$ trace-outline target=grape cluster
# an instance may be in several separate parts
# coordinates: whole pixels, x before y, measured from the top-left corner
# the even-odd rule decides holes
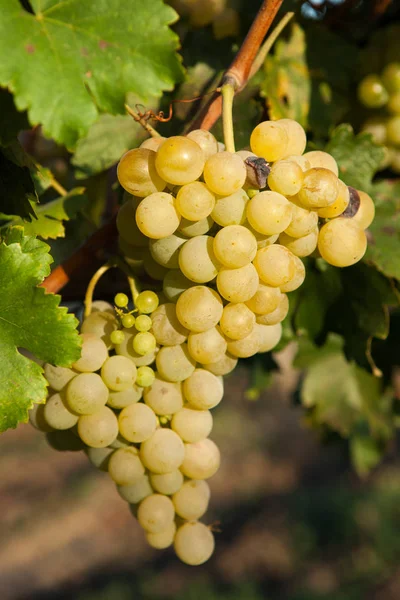
[[[386,153],[382,168],[391,167],[395,172],[400,173],[400,63],[393,62],[386,65],[381,74],[370,74],[362,79],[358,88],[358,96],[361,103],[367,108],[373,110],[374,114],[363,123],[362,130],[371,133],[376,142],[386,147]]]

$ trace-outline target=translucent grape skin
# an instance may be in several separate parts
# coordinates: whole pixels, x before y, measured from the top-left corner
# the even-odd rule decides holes
[[[167,528],[157,533],[146,532],[146,539],[149,545],[154,548],[160,550],[167,548],[173,544],[174,539],[176,531],[176,525],[173,521]]]
[[[77,372],[71,369],[63,367],[54,366],[48,363],[44,364],[44,374],[47,381],[50,387],[55,391],[60,391],[65,388],[68,383],[77,375]]]
[[[169,473],[161,474],[149,473],[150,481],[152,486],[156,492],[167,495],[171,495],[178,491],[182,487],[184,480],[183,474],[177,469]]]
[[[344,267],[353,265],[361,259],[365,253],[367,246],[367,240],[363,229],[349,219],[339,217],[328,222],[321,228],[318,243],[318,248],[321,255],[328,263],[338,267]]]
[[[130,485],[117,486],[117,490],[120,496],[129,503],[136,504],[140,502],[146,497],[152,495],[154,492],[147,475],[143,475],[143,476]]]
[[[197,481],[194,480],[185,482],[179,490],[171,497],[174,505],[176,514],[182,518],[188,520],[196,520],[202,517],[206,511],[208,507],[210,495],[210,490],[206,481]]]
[[[192,374],[195,368],[196,362],[190,355],[186,344],[182,344],[180,345],[170,346],[161,348],[156,357],[156,361],[157,371],[163,379],[173,382],[179,382],[184,380]]]
[[[87,415],[95,413],[105,405],[108,399],[108,391],[107,387],[100,376],[95,373],[81,373],[71,380],[66,389],[66,401],[69,409],[79,415]]]
[[[160,533],[170,526],[174,519],[175,513],[174,506],[171,499],[164,495],[158,494],[155,494],[148,496],[140,503],[137,514],[139,524],[149,533]]]
[[[213,422],[213,418],[211,412],[208,410],[201,410],[192,408],[189,406],[185,406],[172,417],[171,424],[171,429],[175,431],[184,442],[197,442],[208,437],[212,430]]]
[[[223,304],[220,296],[213,290],[205,286],[196,286],[188,289],[181,294],[176,305],[176,311],[177,317],[182,325],[189,330],[193,332],[202,332],[216,326],[222,316]]]
[[[216,376],[210,372],[204,369],[196,369],[191,376],[186,379],[183,384],[183,393],[189,405],[189,407],[200,410],[208,410],[213,408],[221,402],[224,390],[222,381]]]
[[[189,335],[187,345],[189,353],[193,360],[202,364],[205,364],[215,362],[223,357],[227,348],[227,342],[220,328],[218,326],[203,332],[197,333],[191,332]]]
[[[93,414],[81,416],[78,421],[78,433],[83,442],[88,446],[96,448],[102,448],[110,445],[118,435],[118,421],[113,411],[109,408],[105,406]]]
[[[226,267],[231,268],[238,268],[250,263],[254,258],[257,251],[257,241],[253,234],[245,227],[238,225],[232,225],[222,228],[216,235],[213,244],[214,253],[218,261]]]
[[[179,268],[179,263],[178,259],[181,246],[186,242],[186,238],[183,237],[176,234],[156,240],[151,240],[149,246],[151,254],[154,260],[167,269],[175,269]]]
[[[169,473],[179,468],[185,457],[185,447],[180,437],[173,431],[169,429],[157,429],[151,437],[141,444],[140,453],[140,458],[147,469],[154,473],[160,474]]]
[[[140,197],[144,197],[155,192],[162,192],[166,186],[166,181],[163,180],[157,172],[155,164],[156,153],[152,150],[143,148],[139,148],[130,150],[123,155],[117,167],[117,175],[120,183],[125,190],[134,195]]]
[[[257,194],[248,202],[246,212],[249,223],[255,230],[265,235],[273,235],[284,231],[289,225],[292,219],[292,205],[283,195],[273,191],[265,191]]]
[[[304,174],[304,178],[303,185],[297,196],[299,201],[303,207],[314,210],[326,207],[334,203],[338,195],[339,189],[338,179],[329,169],[319,168],[312,168]]]
[[[206,130],[200,129],[196,129],[198,130],[193,130],[185,136],[197,143],[203,151],[204,156],[206,160],[211,156],[218,152],[218,143],[216,139],[213,134]]]
[[[61,394],[57,393],[50,396],[47,400],[43,411],[44,419],[51,428],[58,430],[67,430],[74,426],[78,421],[78,416],[70,412]]]
[[[254,312],[247,307],[245,303],[229,303],[224,308],[220,322],[220,326],[223,334],[232,339],[241,339],[251,333],[254,326],[255,320]]]
[[[163,345],[173,345],[180,344],[186,341],[189,331],[180,322],[177,317],[175,304],[171,303],[164,303],[157,308],[152,314],[152,330],[158,344]]]
[[[292,196],[298,193],[302,186],[304,177],[303,171],[299,165],[293,161],[285,160],[278,161],[272,166],[271,171],[268,177],[268,184],[271,190],[286,196]]]
[[[93,372],[99,370],[108,357],[108,353],[107,348],[103,340],[92,334],[81,334],[82,343],[81,356],[73,365],[74,369],[81,372]]]
[[[172,195],[164,192],[158,192],[149,195],[141,201],[136,210],[136,222],[139,229],[145,236],[154,239],[160,239],[172,235],[178,227],[180,222],[181,217],[175,206],[175,200]]]
[[[180,467],[180,469],[185,476],[194,479],[201,480],[210,478],[218,471],[220,464],[220,453],[218,448],[214,442],[208,438],[199,442],[193,443],[185,444],[184,459]]]
[[[153,384],[144,390],[144,402],[158,415],[171,415],[179,411],[183,405],[183,398],[181,388],[181,384],[167,381],[161,378],[159,374],[157,373]]]
[[[295,273],[295,265],[293,261],[294,257],[290,251],[282,245],[275,244],[259,250],[254,260],[254,264],[261,279],[265,284],[274,287],[280,287],[291,280]]]
[[[255,127],[250,138],[250,144],[252,152],[270,162],[274,162],[280,160],[286,155],[288,146],[289,138],[285,127],[278,121],[264,121]]]
[[[179,255],[179,266],[183,274],[189,279],[197,283],[206,283],[212,280],[217,275],[220,265],[219,261],[215,255],[213,246],[214,238],[210,236],[203,235],[192,238],[185,243],[181,248]]]
[[[202,564],[210,558],[214,550],[215,545],[213,533],[204,524],[194,521],[183,524],[183,525],[177,529],[174,540],[174,548],[177,555],[180,560],[185,563],[193,566]]]
[[[108,463],[108,471],[113,481],[119,485],[132,485],[145,474],[145,470],[138,455],[138,451],[135,447],[119,448],[111,456]]]
[[[166,181],[175,185],[184,185],[192,182],[198,179],[203,171],[205,161],[205,157],[203,151],[197,143],[191,139],[181,136],[172,136],[164,141],[156,154],[155,163],[158,174]]]
[[[127,440],[134,443],[140,443],[150,438],[157,428],[157,419],[155,414],[152,409],[142,403],[135,403],[124,408],[119,414],[118,419],[119,430],[123,437]]]
[[[207,186],[211,191],[220,196],[228,196],[238,191],[243,187],[247,175],[246,168],[242,159],[238,155],[223,151],[210,156],[205,163],[203,176]]]
[[[259,278],[255,265],[251,263],[236,269],[221,268],[217,276],[217,288],[222,297],[226,299],[227,301],[236,303],[245,302],[251,298],[256,293],[259,283]]]
[[[101,369],[101,377],[108,388],[114,391],[122,391],[131,387],[136,381],[137,370],[135,364],[125,356],[116,355],[108,358],[104,363]]]
[[[176,205],[177,209],[183,217],[191,221],[199,221],[209,216],[214,208],[215,202],[215,196],[207,187],[204,183],[196,181],[181,187],[176,197]]]

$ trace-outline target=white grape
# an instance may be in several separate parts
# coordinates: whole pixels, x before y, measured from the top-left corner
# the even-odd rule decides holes
[[[149,475],[151,484],[155,491],[162,494],[167,495],[171,495],[178,491],[182,487],[184,480],[183,474],[177,469],[169,473],[160,474],[152,473]]]
[[[136,382],[137,370],[135,364],[125,356],[116,355],[108,358],[103,365],[101,369],[101,376],[108,388],[114,391],[122,391],[131,387]]]
[[[142,397],[143,393],[143,389],[135,384],[133,386],[125,390],[118,392],[110,392],[107,403],[111,408],[122,409],[139,401]]]
[[[138,522],[147,532],[154,533],[158,533],[163,531],[173,522],[175,514],[174,506],[172,500],[164,495],[158,494],[154,494],[149,496],[148,496],[140,503],[137,514]]]
[[[289,302],[287,294],[282,293],[280,296],[280,301],[278,306],[273,312],[262,315],[257,315],[256,319],[257,323],[265,325],[274,325],[284,320],[288,313],[289,309]]]
[[[215,546],[214,536],[208,527],[199,522],[192,521],[184,524],[177,529],[174,541],[174,548],[177,555],[180,560],[185,563],[192,566],[201,565],[209,559],[213,553]]]
[[[179,261],[178,259],[181,246],[186,242],[186,238],[180,236],[176,234],[171,235],[160,239],[150,240],[149,246],[152,258],[160,265],[168,269],[175,269],[179,268]]]
[[[80,415],[86,415],[93,414],[104,406],[108,399],[109,392],[107,387],[100,376],[95,373],[81,373],[70,381],[66,389],[66,402],[70,410]]]
[[[180,437],[173,431],[169,429],[161,429],[156,430],[150,438],[141,444],[140,455],[142,461],[146,468],[155,473],[162,474],[172,472],[180,467],[185,457],[185,447]]]
[[[160,239],[172,235],[178,227],[180,222],[180,215],[175,206],[175,200],[172,195],[164,192],[156,192],[148,196],[141,201],[136,210],[136,222],[139,229],[146,236],[153,239]]]
[[[197,442],[208,437],[211,432],[213,424],[213,418],[211,412],[208,410],[198,410],[188,406],[183,408],[174,415],[171,421],[171,429],[177,433],[184,442]]]
[[[223,381],[212,373],[204,369],[196,369],[193,374],[184,381],[183,386],[183,393],[190,407],[200,410],[206,410],[211,409],[218,405],[221,401],[224,393]]]
[[[224,335],[232,339],[241,339],[249,334],[253,329],[255,322],[255,314],[243,303],[229,303],[224,308],[220,322],[220,328]]]
[[[207,479],[213,476],[219,468],[220,464],[220,451],[214,442],[208,438],[207,438],[198,442],[185,444],[184,455],[184,459],[180,467],[180,469],[185,476],[197,480]]]
[[[149,545],[154,548],[159,550],[167,548],[173,544],[176,531],[176,526],[175,522],[171,522],[165,529],[161,531],[156,533],[146,532],[146,539]]]
[[[171,303],[166,303],[160,305],[152,314],[152,331],[158,344],[166,346],[180,344],[186,341],[189,331],[180,322],[177,317],[175,304]]]
[[[195,368],[196,361],[190,356],[188,349],[187,344],[180,344],[182,345],[169,346],[165,346],[161,348],[156,357],[156,362],[157,370],[162,378],[168,381],[175,382],[182,381],[191,375]]]
[[[265,235],[273,235],[284,231],[289,225],[292,219],[292,205],[285,196],[273,191],[265,191],[257,193],[248,203],[246,210],[247,219],[252,227],[259,232]]]
[[[121,497],[126,501],[132,504],[136,504],[140,502],[145,498],[153,494],[153,489],[150,483],[148,475],[143,475],[140,479],[136,480],[132,485],[117,486],[117,490]]]
[[[206,481],[191,480],[184,483],[180,489],[173,495],[172,499],[175,509],[177,515],[186,520],[196,520],[202,517],[205,513],[208,507],[210,496],[210,488]]]
[[[214,252],[213,246],[214,238],[205,235],[194,237],[189,240],[181,247],[179,255],[179,266],[183,274],[189,279],[197,283],[205,283],[212,280],[217,274],[220,266],[220,264]]]
[[[113,411],[109,408],[105,406],[93,414],[81,416],[78,421],[78,432],[79,436],[85,444],[91,447],[99,448],[108,446],[114,441],[118,434],[118,421]]]
[[[78,421],[79,417],[68,410],[68,409],[62,395],[59,392],[50,396],[47,400],[43,412],[44,418],[50,427],[57,430],[66,430],[72,428]]]
[[[282,327],[281,323],[273,325],[264,325],[257,323],[256,325],[260,339],[260,346],[258,352],[261,353],[267,352],[273,349],[279,342],[281,338],[282,334]]]
[[[213,328],[219,321],[223,311],[223,304],[219,295],[213,290],[205,286],[195,286],[184,291],[180,296],[176,305],[176,313],[180,322],[184,327],[193,332],[201,332]]]
[[[251,263],[236,269],[221,268],[217,276],[217,288],[220,294],[227,300],[234,303],[245,302],[251,298],[256,293],[259,283],[259,276],[255,267],[255,266]]]
[[[50,387],[55,391],[59,391],[63,390],[66,386],[77,374],[77,372],[71,369],[63,367],[54,366],[48,363],[44,364],[44,374],[47,381]]]
[[[257,241],[253,234],[245,227],[238,225],[230,225],[221,229],[216,235],[214,239],[213,246],[214,252],[217,259],[224,266],[230,268],[237,268],[242,267],[250,263],[254,258],[257,251]]]
[[[73,368],[81,372],[93,372],[99,370],[108,357],[108,353],[106,345],[102,339],[97,337],[93,334],[86,333],[88,334],[81,334],[82,344],[81,353],[81,357],[73,364]]]
[[[166,381],[157,373],[153,384],[144,390],[144,402],[158,415],[172,415],[181,409],[183,405],[183,398],[180,383]]]
[[[145,474],[145,469],[138,455],[138,451],[135,447],[119,448],[113,453],[109,460],[108,471],[113,481],[119,485],[130,485],[134,483]]]
[[[192,357],[194,361],[204,364],[215,362],[223,357],[227,348],[227,342],[220,328],[218,326],[199,333],[191,332],[189,335],[187,345],[190,356]]]
[[[153,410],[144,404],[140,403],[136,403],[125,407],[120,413],[118,417],[119,430],[123,437],[127,440],[134,443],[140,443],[150,438],[156,429],[157,425],[157,419]]]
[[[210,363],[204,366],[205,369],[209,371],[215,375],[220,376],[226,375],[230,373],[234,370],[238,363],[238,359],[227,352],[224,357],[214,363]]]

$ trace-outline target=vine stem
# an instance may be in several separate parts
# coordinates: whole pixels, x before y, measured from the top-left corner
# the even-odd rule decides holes
[[[151,137],[161,137],[159,133],[142,117],[129,106],[130,105],[125,104],[125,108],[127,112],[131,115],[133,119],[137,122],[148,132]]]

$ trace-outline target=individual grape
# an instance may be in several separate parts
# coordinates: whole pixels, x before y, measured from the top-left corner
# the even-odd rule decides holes
[[[78,421],[78,434],[82,441],[88,446],[96,448],[102,448],[110,445],[118,435],[118,422],[117,418],[112,410],[106,406],[104,406],[93,414],[81,416]]]
[[[103,340],[92,334],[81,334],[82,343],[81,356],[73,365],[73,368],[81,372],[93,372],[99,370],[108,357],[108,353],[107,348]],[[116,333],[116,331],[111,333],[110,339],[112,342],[112,335]]]
[[[220,323],[220,328],[224,335],[232,339],[241,339],[249,334],[253,329],[255,322],[255,314],[243,303],[229,303],[224,307]]]
[[[226,6],[221,13],[218,14],[214,19],[212,23],[213,35],[216,40],[221,40],[228,37],[235,37],[239,35],[240,31],[240,16],[237,10],[230,6]]]
[[[387,105],[387,109],[391,114],[396,115],[400,115],[400,92],[396,92],[390,96]]]
[[[203,235],[188,240],[181,248],[179,256],[179,266],[183,274],[189,279],[197,283],[205,283],[210,281],[217,275],[220,265],[214,253],[213,245],[214,237]]]
[[[124,328],[128,329],[132,328],[135,323],[135,318],[134,316],[130,314],[127,314],[122,317],[121,321]]]
[[[153,488],[156,492],[167,495],[171,495],[180,489],[184,481],[184,477],[179,469],[177,469],[169,473],[160,474],[150,473],[150,481]]]
[[[161,377],[168,381],[177,382],[182,381],[191,375],[195,368],[195,362],[190,355],[186,344],[182,344],[180,345],[170,346],[161,348],[156,357],[156,361],[157,369]]]
[[[108,302],[103,300],[96,300],[92,302],[91,311],[92,313],[97,312],[109,312],[109,313],[114,315],[114,309],[112,305]]]
[[[256,325],[260,339],[260,346],[258,352],[262,353],[270,351],[278,344],[281,338],[282,334],[282,326],[280,322],[274,325],[266,325],[257,323]]]
[[[293,255],[288,249],[281,245],[275,244],[258,250],[257,254],[254,260],[254,265],[261,280],[267,285],[274,287],[280,287],[292,279],[295,273],[295,268],[293,260]]]
[[[344,267],[353,265],[361,259],[365,253],[367,246],[367,240],[364,232],[358,224],[354,223],[349,219],[339,217],[328,222],[320,229],[318,244],[318,248],[321,255],[328,263],[338,267]]]
[[[248,221],[254,229],[265,235],[273,235],[284,231],[289,225],[292,219],[292,204],[282,195],[272,191],[265,191],[257,194],[248,202],[246,212]]]
[[[396,115],[389,118],[387,122],[387,140],[389,144],[393,144],[395,146],[400,146],[400,115]]]
[[[113,449],[108,447],[100,448],[94,448],[88,447],[86,453],[92,465],[101,470],[107,472],[108,470],[108,466],[109,460],[114,451]]]
[[[256,319],[257,323],[264,325],[274,325],[283,321],[288,313],[289,307],[289,303],[288,296],[282,292],[280,296],[280,301],[278,307],[273,311],[269,313],[261,315],[257,315]]]
[[[144,255],[143,265],[145,273],[152,279],[158,281],[162,281],[166,274],[167,273],[167,269],[161,265],[156,261],[154,259],[149,251]]]
[[[191,376],[186,379],[183,384],[183,393],[191,408],[202,410],[212,409],[220,403],[222,399],[224,390],[222,380],[220,379],[212,373],[204,369],[196,369]]]
[[[149,316],[145,314],[140,314],[136,319],[135,323],[135,327],[138,332],[146,332],[150,330],[152,326],[152,320]]]
[[[176,197],[176,206],[181,215],[185,218],[191,221],[199,221],[209,216],[214,208],[215,202],[215,196],[207,187],[204,183],[196,181],[185,185],[181,187]]]
[[[175,509],[176,514],[182,518],[188,520],[195,520],[201,518],[207,510],[210,497],[210,488],[206,481],[202,480],[198,481],[192,480],[184,483],[180,489],[173,495],[172,499]]]
[[[151,150],[157,152],[160,146],[165,140],[167,138],[160,136],[156,136],[158,137],[150,137],[140,144],[139,148],[143,148]]]
[[[155,377],[155,373],[153,369],[147,366],[140,366],[137,371],[137,377],[136,381],[137,385],[145,388],[151,386],[154,381]]]
[[[148,237],[154,239],[160,239],[172,235],[178,227],[180,222],[180,216],[175,205],[175,200],[172,195],[164,192],[157,192],[146,197],[141,201],[136,210],[136,219],[137,225],[141,232]]]
[[[127,295],[123,293],[117,293],[114,298],[114,302],[116,306],[120,308],[124,308],[128,305],[129,299]]]
[[[126,357],[124,356],[117,355],[108,358],[103,365],[101,369],[101,376],[107,387],[113,391],[122,391],[131,387],[135,383],[137,371],[135,364]]]
[[[252,298],[246,302],[246,306],[255,314],[266,314],[275,310],[279,304],[281,293],[278,287],[273,287],[260,284],[256,292]],[[236,337],[234,339],[242,339]],[[253,328],[248,332],[249,334]]]
[[[131,447],[117,449],[110,458],[108,467],[108,471],[113,481],[119,485],[130,485],[134,483],[145,474],[145,469],[139,457],[138,449],[132,447]]]
[[[215,546],[214,537],[210,529],[200,522],[193,521],[182,524],[177,530],[174,541],[174,549],[176,554],[181,561],[189,565],[196,566],[205,563],[212,556]]]
[[[242,225],[246,220],[246,206],[249,199],[245,190],[241,189],[232,194],[227,196],[217,197],[215,203],[215,205],[211,214],[214,221],[219,225],[225,227],[231,225]]]
[[[136,298],[135,301],[135,305],[140,312],[145,314],[149,314],[153,312],[158,307],[159,303],[159,299],[156,293],[150,290],[141,292]]]
[[[302,155],[304,151],[306,146],[307,140],[306,134],[304,128],[296,121],[292,119],[285,118],[279,120],[279,125],[283,127],[286,131],[288,136],[288,143],[286,149],[286,155]]]
[[[160,474],[169,473],[180,468],[185,456],[185,447],[180,437],[173,431],[169,429],[163,429],[161,428],[156,430],[152,436],[141,445],[140,452],[141,459],[146,468],[155,473]]]
[[[181,246],[186,242],[186,238],[174,234],[170,236],[155,240],[150,240],[149,248],[152,256],[155,261],[167,269],[179,269],[179,263],[178,259]]]
[[[110,341],[115,345],[121,344],[124,340],[125,336],[124,332],[120,330],[117,330],[112,332],[110,337]]]
[[[201,332],[212,328],[218,323],[221,317],[223,309],[223,304],[219,295],[213,290],[205,286],[194,286],[184,291],[180,296],[176,305],[176,314],[179,321],[184,327],[193,332]]]
[[[103,340],[107,348],[110,348],[112,345],[110,337],[112,332],[118,328],[118,324],[114,314],[111,314],[107,312],[97,312],[91,314],[85,318],[80,329],[82,334],[90,333]]]
[[[107,402],[109,392],[101,377],[95,373],[81,373],[71,380],[67,386],[65,399],[69,409],[75,413],[82,415],[89,415],[94,413],[101,409]]]
[[[298,193],[302,186],[304,177],[303,171],[299,165],[295,162],[290,160],[281,160],[274,163],[268,177],[268,185],[271,190],[276,192],[285,196],[292,196]]]
[[[183,405],[183,398],[180,383],[166,381],[157,373],[154,381],[151,386],[144,390],[144,402],[158,415],[172,415],[181,409]]]
[[[259,350],[261,341],[258,328],[255,326],[250,334],[240,340],[234,340],[228,342],[228,352],[232,355],[238,358],[247,358],[256,354]]]
[[[223,151],[209,157],[205,163],[203,177],[207,186],[211,191],[220,196],[228,196],[240,190],[245,183],[247,174],[245,165],[242,159],[238,156],[229,152]]]
[[[171,429],[175,431],[183,441],[192,443],[200,441],[208,437],[211,432],[213,424],[213,418],[211,412],[208,410],[200,410],[189,407],[184,407],[174,415],[171,421]]]
[[[375,206],[373,201],[371,197],[367,194],[361,190],[357,190],[359,195],[360,200],[360,204],[357,212],[352,218],[352,222],[356,224],[363,229],[367,229],[371,224],[374,219],[375,213]]]
[[[391,62],[385,66],[381,77],[383,84],[389,93],[400,91],[400,62]]]
[[[125,390],[118,392],[110,392],[107,403],[111,408],[120,409],[124,408],[139,401],[142,397],[143,393],[143,389],[135,383],[133,386]]]
[[[218,153],[218,143],[216,139],[213,134],[206,130],[202,129],[196,129],[188,133],[186,137],[197,143],[203,151],[206,160],[212,155]]]
[[[218,261],[228,268],[238,268],[249,264],[254,258],[257,251],[257,241],[253,234],[245,227],[238,225],[223,227],[216,235],[213,244],[214,253]]]
[[[386,141],[386,118],[379,116],[374,116],[367,119],[362,126],[362,132],[369,133],[372,135],[374,141],[379,144],[384,144]]]
[[[115,346],[116,354],[124,356],[130,360],[138,367],[143,366],[147,366],[153,363],[155,359],[157,348],[152,352],[145,355],[141,355],[136,352],[133,347],[133,341],[137,333],[131,332],[129,330],[125,330],[125,338],[122,344]]]
[[[373,73],[363,78],[359,84],[357,92],[358,92],[358,97],[361,103],[368,108],[379,108],[384,106],[388,100],[388,93],[379,77]]]
[[[133,348],[136,353],[143,356],[147,355],[154,352],[156,348],[156,340],[153,334],[149,332],[139,332],[134,336],[133,341]]]
[[[123,241],[130,244],[130,246],[137,248],[147,246],[148,242],[148,239],[139,229],[136,222],[136,212],[137,204],[131,199],[123,204],[119,209],[116,221],[118,232]]]
[[[299,166],[300,166],[303,172],[309,170],[312,166],[306,155],[291,155],[286,157],[285,156],[285,161],[290,161],[294,162]]]
[[[45,404],[39,404],[35,403],[32,408],[28,411],[29,421],[32,426],[36,429],[40,431],[45,433],[52,432],[53,428],[47,423],[44,417],[44,410]]]
[[[220,376],[226,375],[230,373],[234,370],[238,363],[238,359],[226,353],[223,358],[216,362],[205,365],[204,364],[204,368],[215,375]]]
[[[204,153],[198,144],[189,138],[181,136],[172,136],[164,141],[156,154],[155,163],[158,174],[166,181],[175,185],[183,185],[194,181],[198,179],[203,171],[205,160]]]
[[[185,342],[190,331],[184,327],[179,321],[176,312],[175,304],[171,303],[167,303],[159,306],[152,314],[152,330],[158,344],[165,346],[176,345]]]
[[[339,170],[338,166],[335,159],[327,152],[319,151],[311,151],[303,154],[303,159],[309,162],[311,168],[323,168],[329,170],[338,176]]]
[[[215,362],[224,356],[227,348],[227,342],[219,327],[218,326],[203,332],[197,333],[191,332],[189,335],[187,345],[190,356],[197,362],[204,364]]]
[[[301,189],[297,196],[300,203],[304,208],[311,209],[315,209],[324,208],[334,203],[339,193],[339,188],[338,179],[330,170],[322,168],[312,168],[304,174],[304,181]]]
[[[138,148],[126,152],[121,158],[117,168],[117,174],[119,182],[126,191],[136,196],[144,197],[155,192],[162,192],[167,184],[157,172],[156,167],[156,153],[149,149]]]
[[[58,393],[52,395],[48,398],[44,407],[43,414],[45,420],[50,427],[57,430],[66,430],[72,428],[78,421],[78,416],[70,412],[67,407],[62,396]]]
[[[153,410],[144,404],[140,402],[125,407],[119,414],[118,419],[119,430],[122,436],[127,440],[134,443],[140,443],[150,438],[156,430],[157,424],[157,419]]]
[[[147,497],[153,494],[153,489],[150,483],[148,475],[143,475],[140,479],[136,480],[132,485],[117,486],[117,490],[120,496],[126,501],[132,504],[137,504]]]
[[[182,218],[179,226],[177,232],[187,238],[190,238],[203,235],[207,233],[212,227],[214,223],[212,216],[210,216],[198,221],[190,221],[186,219]]]
[[[211,439],[207,438],[195,443],[188,443],[184,445],[184,459],[180,467],[181,472],[187,477],[194,479],[201,480],[210,478],[216,473],[220,465],[220,453],[218,448],[214,442]]]
[[[342,214],[346,209],[349,204],[350,198],[348,186],[342,181],[338,180],[339,187],[338,190],[338,194],[334,203],[327,207],[318,210],[318,216],[324,218],[333,218],[338,216]]]
[[[148,544],[152,547],[159,550],[165,549],[173,544],[176,531],[176,525],[174,521],[166,528],[162,531],[155,533],[147,532],[145,533]]]
[[[50,387],[55,391],[60,391],[78,374],[71,369],[63,367],[54,366],[48,363],[44,364],[44,375]]]
[[[280,160],[288,154],[287,150],[289,141],[289,137],[285,126],[278,121],[264,121],[255,127],[251,134],[250,140],[250,144],[252,152],[270,162],[274,162]]]
[[[153,494],[143,499],[139,506],[137,516],[139,524],[148,532],[153,533],[159,533],[163,531],[173,523],[175,514],[174,506],[171,500],[164,495],[158,494]]]
[[[253,264],[251,263],[240,268],[235,269],[221,268],[217,276],[217,288],[219,292],[224,298],[230,302],[245,302],[251,298],[256,293],[259,283],[259,277]]]
[[[292,237],[302,237],[309,234],[314,230],[318,223],[318,215],[315,211],[311,211],[293,203],[292,206],[292,220],[288,227],[284,230],[286,234]]]
[[[181,271],[177,270],[171,270],[167,272],[164,278],[163,285],[163,291],[169,301],[176,302],[181,294],[186,290],[196,285],[196,283],[185,277]]]
[[[300,258],[293,255],[294,273],[293,277],[287,282],[281,285],[280,288],[281,292],[285,293],[293,291],[301,286],[304,281],[306,275],[305,270],[304,264]]]
[[[318,239],[318,235],[319,231],[317,225],[310,233],[304,236],[298,238],[292,237],[288,235],[284,232],[281,233],[279,239],[279,243],[287,248],[295,255],[299,257],[304,257],[308,256],[314,252],[317,246]]]

